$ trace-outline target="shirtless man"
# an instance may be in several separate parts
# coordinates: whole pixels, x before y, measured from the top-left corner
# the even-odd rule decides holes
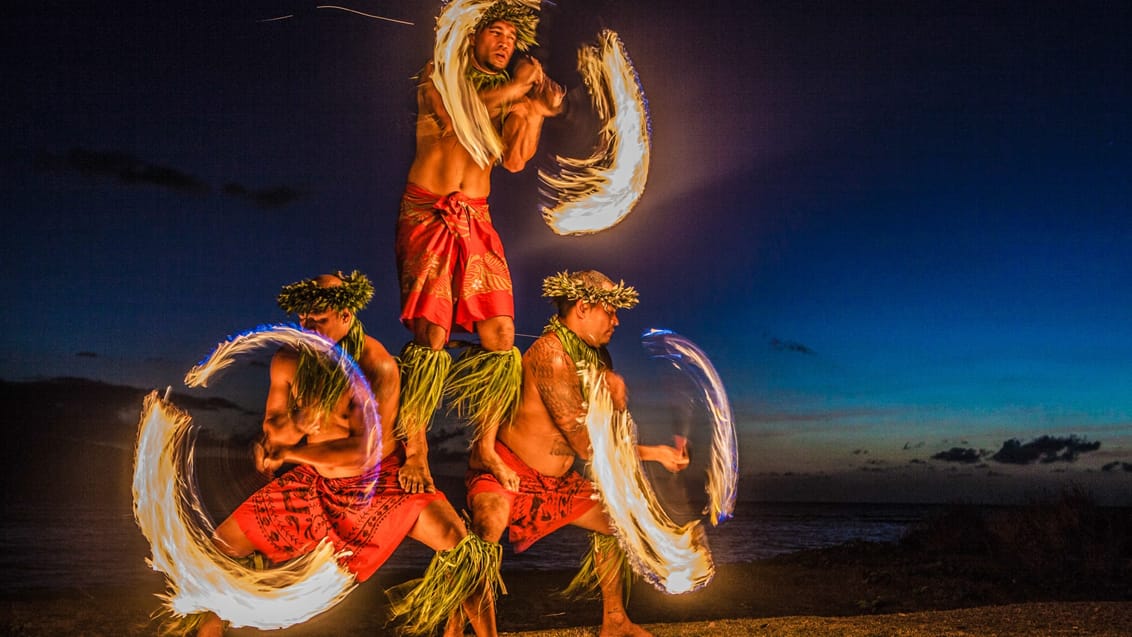
[[[456,60],[445,61],[459,72],[456,81],[486,108],[478,133],[498,143],[498,155],[480,159],[463,139],[446,104],[461,103],[458,96],[443,97],[437,85],[441,67],[430,61],[419,78],[415,157],[410,169],[397,225],[396,253],[400,279],[403,322],[414,336],[400,354],[403,376],[400,428],[408,435],[427,426],[445,390],[457,412],[468,417],[475,427],[472,462],[495,473],[502,483],[514,489],[518,478],[494,453],[496,429],[510,420],[518,400],[520,355],[514,347],[514,308],[511,277],[500,239],[492,225],[488,207],[491,171],[497,161],[511,173],[522,170],[535,153],[544,120],[559,113],[564,89],[549,79],[536,59],[522,55],[509,70],[516,49],[524,51],[534,44],[538,2],[531,0],[499,0],[483,11]],[[454,365],[445,349],[454,326],[479,336],[479,345],[468,350]],[[454,12],[468,10],[468,1],[454,0],[443,10]]]
[[[556,302],[559,311],[524,356],[521,399],[513,425],[499,430],[496,451],[521,478],[518,489],[507,489],[489,472],[469,470],[467,483],[475,533],[490,542],[498,542],[506,529],[516,552],[522,552],[537,540],[569,523],[596,533],[591,555],[595,566],[592,582],[575,580],[570,589],[598,588],[603,601],[602,637],[650,634],[630,621],[625,611],[622,591],[627,582],[620,575],[625,557],[612,534],[609,519],[594,499],[592,484],[573,468],[576,458],[590,461],[592,452],[585,422],[587,400],[578,371],[579,364],[602,369],[616,410],[627,409],[627,394],[623,380],[614,371],[606,346],[618,324],[617,310],[633,307],[637,302],[637,292],[595,271],[558,274],[543,281],[544,295]],[[637,446],[640,459],[659,462],[671,472],[680,471],[688,466],[687,452],[668,446]]]
[[[297,315],[302,326],[338,343],[356,362],[376,398],[381,438],[367,428],[359,401],[344,373],[318,355],[284,348],[272,357],[262,439],[255,447],[256,468],[273,481],[257,491],[217,527],[212,540],[221,551],[237,560],[258,551],[274,562],[281,562],[312,551],[323,538],[330,538],[337,550],[352,552],[340,561],[361,582],[370,577],[388,558],[406,535],[453,559],[486,546],[471,537],[451,504],[426,481],[427,469],[408,470],[413,453],[422,453],[423,431],[416,445],[394,437],[400,373],[396,361],[377,340],[367,335],[356,315],[371,298],[374,290],[365,276],[357,272],[347,276],[340,272],[286,285],[277,299],[281,308]],[[482,581],[459,598],[478,635],[495,635],[494,617],[481,618],[479,602],[487,584]],[[222,635],[225,624],[213,613],[206,614],[197,635]],[[296,465],[276,478],[275,474],[285,465]],[[454,605],[434,625],[458,610]],[[414,622],[410,609],[400,613]],[[448,586],[448,582],[432,582],[431,586]]]

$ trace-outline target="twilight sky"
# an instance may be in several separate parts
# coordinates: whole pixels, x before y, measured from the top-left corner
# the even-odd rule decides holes
[[[653,136],[650,182],[638,207],[618,226],[594,237],[558,238],[539,219],[535,171],[496,175],[491,205],[515,275],[518,332],[537,335],[551,309],[538,297],[541,278],[558,270],[595,267],[640,289],[642,304],[625,313],[612,351],[629,384],[644,439],[688,408],[650,379],[661,365],[646,358],[637,341],[645,328],[670,328],[696,341],[715,362],[735,409],[746,496],[780,499],[907,500],[1016,497],[1073,482],[1108,500],[1132,505],[1132,123],[1132,45],[1123,26],[1132,23],[1132,8],[1109,2],[712,2],[563,0],[547,6],[542,56],[552,76],[573,87],[575,50],[605,26],[621,34],[649,99]],[[400,327],[392,243],[396,209],[412,153],[413,76],[431,52],[436,1],[360,0],[343,6],[409,23],[382,21],[297,1],[143,3],[127,0],[97,3],[28,2],[6,12],[3,154],[0,378],[15,380],[67,375],[147,387],[177,385],[186,370],[227,334],[286,319],[273,303],[279,285],[325,271],[361,269],[375,281],[378,296],[362,316],[370,332],[396,352],[409,335]],[[559,121],[547,127],[543,152],[567,147],[572,129]]]

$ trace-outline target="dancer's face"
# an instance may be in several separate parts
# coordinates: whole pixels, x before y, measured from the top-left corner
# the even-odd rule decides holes
[[[473,63],[482,70],[493,73],[497,73],[506,69],[514,52],[517,39],[515,27],[506,21],[499,20],[492,23],[474,34],[473,39]]]
[[[305,329],[316,332],[337,343],[349,332],[351,315],[349,311],[325,310],[327,311],[300,313],[298,316],[301,326]]]
[[[607,345],[611,340],[615,330],[619,323],[617,315],[617,308],[604,303],[595,303],[593,304],[583,304],[583,326],[578,335],[590,345],[598,348]]]

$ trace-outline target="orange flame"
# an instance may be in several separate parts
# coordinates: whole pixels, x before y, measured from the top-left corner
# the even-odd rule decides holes
[[[637,451],[636,425],[628,411],[615,411],[602,374],[592,368],[582,371],[585,384],[591,388],[586,423],[593,452],[591,464],[593,478],[605,510],[611,519],[617,536],[635,572],[649,581],[660,590],[673,594],[691,592],[704,586],[714,577],[714,565],[703,528],[697,520],[678,526],[662,508],[645,476]]]
[[[150,543],[152,556],[146,561],[153,569],[167,575],[168,593],[159,596],[175,617],[210,610],[236,627],[248,626],[263,629],[283,628],[305,621],[336,605],[357,585],[353,575],[338,565],[334,546],[325,540],[312,552],[274,568],[255,570],[236,562],[219,551],[212,542],[213,525],[200,502],[193,473],[194,432],[190,416],[153,392],[145,399],[138,435],[133,482],[134,515],[141,530]],[[356,396],[367,397],[361,401],[369,435],[376,440],[380,431],[373,395],[351,359],[321,336],[289,326],[267,326],[235,337],[218,346],[210,356],[187,374],[186,383],[191,386],[204,385],[209,377],[229,366],[234,356],[267,343],[309,348],[330,357],[349,375]]]
[[[599,134],[599,143],[589,158],[579,159],[556,156],[557,174],[540,170],[539,175],[543,184],[542,195],[549,202],[541,208],[544,219],[550,228],[559,235],[580,235],[596,233],[616,225],[634,208],[644,191],[649,167],[651,138],[646,99],[634,68],[618,35],[609,29],[600,33],[598,45],[580,48],[578,68],[589,91],[594,109],[604,124]]]

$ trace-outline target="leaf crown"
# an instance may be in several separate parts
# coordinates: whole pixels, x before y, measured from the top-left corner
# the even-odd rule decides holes
[[[308,279],[283,286],[276,300],[280,308],[288,314],[294,314],[332,310],[349,310],[356,313],[365,307],[373,297],[374,289],[368,278],[356,270],[347,276],[340,271],[335,275],[342,281],[341,285],[322,287],[316,279]]]
[[[626,286],[622,280],[611,288],[604,288],[599,284],[594,284],[585,280],[581,273],[571,273],[564,271],[543,279],[543,297],[555,300],[583,301],[591,305],[601,303],[620,309],[630,309],[639,303],[639,293],[631,286]]]

